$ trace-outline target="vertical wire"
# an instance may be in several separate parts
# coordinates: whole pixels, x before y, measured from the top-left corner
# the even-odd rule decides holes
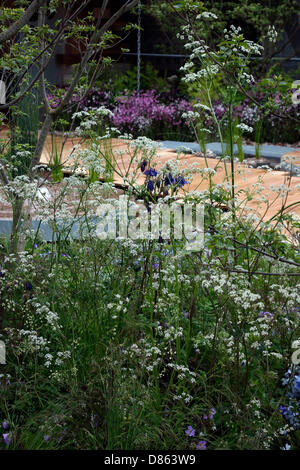
[[[139,0],[138,7],[138,29],[139,27],[137,34],[137,90],[138,94],[140,92],[141,82],[141,11],[142,9],[141,0]]]

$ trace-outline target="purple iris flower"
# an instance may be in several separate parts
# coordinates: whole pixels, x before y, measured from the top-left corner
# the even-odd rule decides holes
[[[9,433],[4,433],[3,435],[3,439],[6,445],[9,446],[11,442]]]
[[[3,421],[2,424],[3,429],[7,430],[9,427],[8,423],[5,421]]]
[[[196,449],[199,450],[206,450],[207,442],[203,440],[201,440],[201,442],[200,440],[196,446]]]
[[[187,430],[185,432],[188,436],[192,437],[195,436],[195,432],[196,432],[194,428],[192,426],[188,426]]]

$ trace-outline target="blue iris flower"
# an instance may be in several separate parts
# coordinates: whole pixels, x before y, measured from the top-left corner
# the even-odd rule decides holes
[[[157,171],[155,169],[151,168],[150,169],[143,172],[145,173],[143,174],[148,175],[152,177],[156,177],[157,175]]]
[[[147,184],[147,189],[148,191],[152,191],[154,190],[154,186],[153,181],[149,180]]]
[[[185,185],[189,183],[181,176],[178,177],[176,177],[176,185],[180,187],[184,186]]]
[[[165,185],[167,186],[171,184],[174,184],[175,182],[174,178],[173,178],[171,173],[169,173],[169,174],[165,179]]]

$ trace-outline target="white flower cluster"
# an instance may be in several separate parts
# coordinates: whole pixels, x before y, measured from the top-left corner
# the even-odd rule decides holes
[[[82,135],[91,130],[96,126],[99,126],[102,122],[104,118],[109,119],[113,118],[113,113],[108,109],[103,106],[95,109],[91,109],[87,111],[82,110],[82,111],[77,112],[72,115],[72,119],[80,119],[80,124],[75,130],[76,135]]]
[[[50,353],[47,353],[45,356],[45,364],[44,362],[45,367],[49,368],[52,366],[60,366],[64,364],[65,360],[70,359],[71,357],[71,352],[67,350],[68,351],[57,352],[56,354],[56,358],[54,361],[54,355]]]
[[[74,153],[74,162],[77,171],[93,171],[100,175],[102,175],[105,171],[105,162],[100,153],[97,144],[92,143],[90,148],[85,148],[78,150]]]
[[[276,43],[278,38],[278,32],[276,30],[274,25],[269,25],[267,33],[267,37],[271,43]]]
[[[50,310],[48,305],[40,305],[39,303],[33,302],[32,301],[32,305],[36,308],[36,314],[40,316],[44,317],[48,325],[51,326],[53,331],[56,331],[62,327],[59,323],[59,317],[57,313],[53,312]]]
[[[184,76],[182,80],[187,83],[192,83],[197,81],[203,78],[211,78],[219,72],[219,66],[216,64],[210,64],[212,65],[207,64],[207,65],[197,72],[194,72],[188,73]]]
[[[244,123],[241,123],[236,126],[236,127],[241,130],[241,131],[246,132],[252,133],[253,132],[253,128]]]
[[[218,19],[217,15],[214,14],[214,13],[206,11],[205,11],[201,13],[196,16],[196,20],[199,20],[203,18],[206,19]]]
[[[49,341],[47,341],[44,337],[38,336],[37,332],[33,330],[26,330],[22,329],[17,332],[19,336],[24,338],[27,341],[21,345],[25,350],[29,350],[32,352],[39,352],[45,350],[47,351],[48,349],[47,345],[49,345]]]

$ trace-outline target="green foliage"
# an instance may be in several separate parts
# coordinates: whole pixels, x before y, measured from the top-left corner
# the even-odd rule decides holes
[[[37,143],[39,123],[39,102],[37,89],[35,87],[32,92],[26,95],[17,107],[12,107],[10,125],[11,139],[10,148],[7,156],[6,157],[12,164],[12,177],[26,174],[29,168],[34,150]],[[20,151],[23,155],[22,158],[17,158],[16,154]]]
[[[4,23],[2,24],[1,25],[1,30],[5,30],[8,21],[16,21],[21,17],[24,12],[24,9],[18,8],[3,8],[2,6],[1,10],[0,23]]]
[[[176,35],[182,22],[182,18],[176,16],[176,10],[179,11],[189,9],[192,20],[195,12],[208,11],[217,14],[218,18],[211,27],[206,21],[203,29],[201,22],[194,25],[212,48],[215,46],[223,32],[224,28],[228,28],[232,24],[241,26],[245,32],[246,36],[258,42],[263,42],[266,38],[269,27],[274,26],[280,37],[281,38],[285,28],[292,25],[295,17],[298,13],[299,7],[295,0],[278,0],[274,1],[254,0],[236,0],[227,2],[211,0],[204,2],[188,0],[184,1],[168,2],[163,2],[156,0],[148,3],[145,9],[146,12],[154,17],[168,41],[160,45],[162,52],[174,53],[173,43],[176,48],[176,52],[183,52]],[[270,53],[274,52],[274,47],[269,44],[268,51]]]
[[[79,136],[89,138],[88,145],[74,152],[69,178],[62,178],[59,152],[54,138],[51,198],[36,205],[41,219],[36,234],[26,230],[26,249],[9,255],[1,243],[0,299],[1,341],[5,341],[8,362],[0,368],[0,421],[4,430],[0,440],[0,449],[186,450],[192,452],[205,444],[210,450],[278,450],[288,443],[294,450],[299,447],[299,425],[291,427],[279,406],[289,404],[291,390],[281,382],[291,364],[292,350],[300,347],[299,286],[300,249],[299,242],[299,218],[287,211],[300,203],[286,203],[291,187],[290,174],[274,191],[281,205],[275,214],[266,218],[272,201],[261,195],[265,175],[247,190],[236,185],[236,166],[233,151],[235,141],[240,146],[244,130],[232,111],[241,98],[241,88],[252,82],[249,67],[251,56],[259,53],[259,47],[234,28],[213,54],[203,53],[203,43],[193,44],[191,52],[198,61],[187,66],[185,81],[199,87],[201,100],[195,113],[186,113],[197,133],[205,140],[202,111],[208,108],[223,145],[223,154],[211,168],[206,157],[192,164],[191,169],[182,168],[180,155],[157,169],[158,145],[145,137],[126,142],[126,151],[112,151],[106,126],[112,112],[103,108],[77,112],[73,117],[81,122],[76,131]],[[118,192],[111,183],[115,173],[126,186],[129,206],[144,203],[146,215],[152,212],[152,203],[163,199],[168,206],[175,201],[204,205],[204,244],[195,251],[188,250],[185,241],[175,236],[174,230],[181,222],[172,217],[169,234],[161,230],[159,238],[136,239],[137,225],[132,238],[102,238],[95,230],[95,212],[99,206],[117,201]],[[31,153],[36,142],[39,106],[35,105],[32,116],[27,94],[21,108],[13,109],[12,153],[23,152],[22,168],[16,167],[17,176],[22,176],[28,166],[25,148]],[[15,180],[6,193],[37,203],[32,182],[23,177]],[[265,114],[278,108],[266,90],[276,82],[282,94],[289,85],[279,76],[262,80],[261,89],[266,95],[262,108]],[[195,172],[207,189],[186,192],[181,188]],[[226,106],[221,123],[214,112],[211,98],[219,94]],[[189,7],[189,14],[205,7],[197,1],[182,0],[174,3],[175,7]],[[296,414],[299,409],[299,391],[294,380],[300,369],[292,366],[291,374]],[[43,242],[39,232],[44,221],[53,229],[51,243]],[[16,71],[19,66],[16,47],[5,65]],[[225,179],[217,184],[212,178],[223,164]],[[133,73],[125,77],[129,86],[133,86]],[[108,223],[116,220],[116,212],[111,211]],[[242,177],[247,178],[248,169],[239,168]],[[84,26],[79,32],[81,39],[86,31]],[[255,208],[246,205],[255,199]],[[51,10],[58,4],[51,1]]]
[[[167,83],[166,78],[161,77],[158,70],[149,62],[142,62],[141,71],[141,89],[143,90],[154,89],[160,92],[166,92],[170,91],[171,86]],[[109,90],[117,94],[127,91],[131,93],[137,89],[137,66],[131,66],[125,73],[112,75]]]
[[[293,293],[297,283],[282,273],[279,283],[268,276],[252,275],[249,282],[244,275],[230,274],[226,275],[213,267],[217,258],[225,263],[234,247],[224,228],[222,238],[222,212],[216,208],[206,217],[206,226],[217,230],[208,240],[207,250],[192,255],[185,252],[181,242],[173,240],[171,246],[166,243],[101,241],[89,236],[77,241],[48,245],[41,243],[33,251],[33,256],[24,255],[16,267],[7,270],[1,282],[1,309],[9,315],[3,337],[7,345],[8,363],[2,370],[1,383],[10,375],[9,386],[5,386],[0,404],[1,421],[8,421],[11,440],[10,449],[51,449],[194,450],[199,439],[186,436],[185,431],[189,425],[203,434],[209,449],[278,449],[287,440],[297,443],[291,432],[284,440],[278,431],[285,426],[278,409],[284,398],[280,382],[290,358],[290,342],[299,335],[299,323],[293,309]],[[248,238],[248,247],[256,247],[272,241],[273,254],[299,262],[299,250],[293,251],[287,244],[284,236],[268,230],[264,233],[252,233]],[[257,270],[272,272],[274,261],[263,256],[258,260],[255,251],[237,250],[236,266],[242,267],[255,261]],[[240,220],[238,240],[243,243],[249,227]],[[262,302],[273,319],[258,317]],[[217,410],[213,420],[205,418],[211,409]],[[292,336],[288,334],[289,325],[293,324]],[[29,281],[32,285],[32,291],[26,285]]]

